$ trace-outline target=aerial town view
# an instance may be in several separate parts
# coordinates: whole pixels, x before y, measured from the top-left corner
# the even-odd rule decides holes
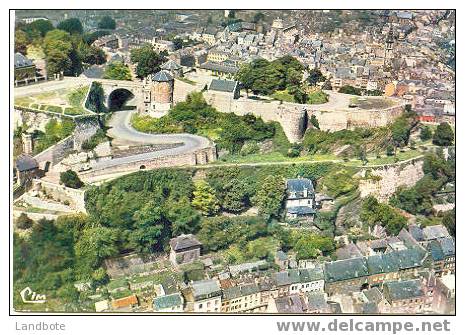
[[[127,313],[392,314],[455,314],[455,192],[456,178],[455,135],[455,10],[63,10],[15,10],[13,43],[11,49],[11,167],[12,309],[19,313]]]

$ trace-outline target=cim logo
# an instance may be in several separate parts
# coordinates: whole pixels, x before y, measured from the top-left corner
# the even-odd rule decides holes
[[[46,301],[46,296],[44,295],[38,294],[35,292],[33,292],[31,288],[27,287],[20,292],[21,299],[22,298],[23,303],[45,303]]]

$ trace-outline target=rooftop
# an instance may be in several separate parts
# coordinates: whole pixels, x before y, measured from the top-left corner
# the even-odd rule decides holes
[[[38,168],[38,164],[36,160],[32,157],[26,154],[22,154],[17,157],[15,164],[18,171],[21,172],[32,170]]]
[[[413,279],[415,280],[398,281],[385,283],[385,288],[387,295],[388,301],[411,299],[421,297],[425,295],[422,286],[420,279]]]
[[[158,82],[168,82],[174,80],[172,76],[169,72],[165,70],[162,70],[152,75],[152,80]]]
[[[183,299],[180,293],[175,293],[173,294],[161,296],[154,298],[153,303],[153,307],[155,311],[157,311],[178,306],[183,304]]]
[[[170,246],[172,250],[177,251],[183,250],[188,248],[197,247],[201,247],[202,245],[193,234],[183,234],[179,236],[171,239],[170,242]]]
[[[236,89],[238,85],[237,81],[226,80],[220,79],[212,79],[212,80],[209,86],[209,90],[224,92],[233,93]]]

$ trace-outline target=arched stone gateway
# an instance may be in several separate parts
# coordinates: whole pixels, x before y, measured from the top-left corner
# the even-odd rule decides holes
[[[138,106],[132,106],[127,104],[127,103],[135,98],[135,95],[129,90],[125,88],[117,88],[110,93],[108,97],[107,104],[108,110],[111,111],[126,109],[134,109]]]

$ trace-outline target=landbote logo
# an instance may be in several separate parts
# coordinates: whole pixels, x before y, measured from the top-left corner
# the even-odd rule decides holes
[[[35,292],[29,287],[25,287],[20,293],[21,298],[24,303],[45,303],[46,301],[46,296]]]

